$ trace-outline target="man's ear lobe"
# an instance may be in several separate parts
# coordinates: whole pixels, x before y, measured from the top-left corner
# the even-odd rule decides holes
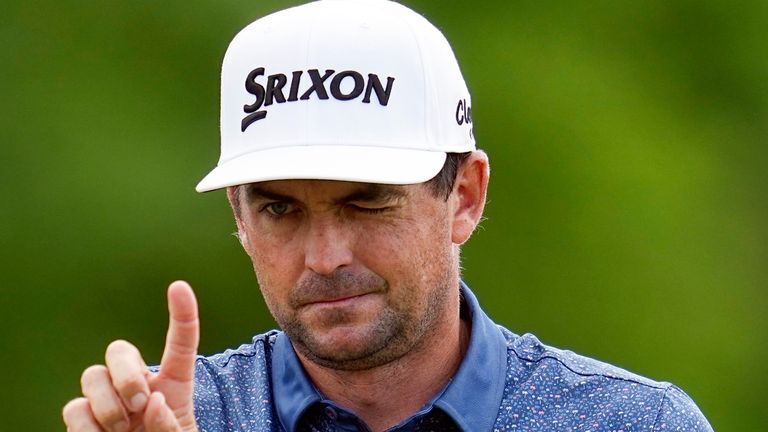
[[[454,185],[452,201],[454,205],[453,211],[452,240],[453,244],[462,244],[468,240],[481,219],[485,205],[489,176],[489,164],[487,156],[483,151],[476,150],[459,167]]]

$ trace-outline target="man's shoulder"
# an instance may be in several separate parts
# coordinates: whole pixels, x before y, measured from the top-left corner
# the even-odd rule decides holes
[[[634,430],[676,427],[692,431],[711,431],[711,428],[696,405],[682,390],[670,383],[652,380],[604,362],[565,350],[546,345],[532,334],[516,335],[501,327],[507,342],[507,374],[504,393],[497,425],[538,425],[546,430],[546,422],[552,429],[575,428],[588,425],[594,430]],[[505,413],[515,413],[505,417]]]
[[[205,356],[199,355],[197,359],[197,368],[220,369],[239,367],[246,365],[260,365],[267,366],[270,359],[270,354],[277,337],[281,332],[277,330],[272,330],[265,333],[259,334],[253,337],[251,342],[247,344],[243,344],[234,349],[227,349],[223,352]]]
[[[653,392],[666,390],[671,384],[667,382],[657,381],[631,372],[608,363],[576,353],[572,351],[558,348],[543,343],[534,335],[529,333],[519,336],[501,327],[502,331],[507,341],[508,357],[514,362],[529,368],[537,369],[540,365],[547,369],[553,366],[564,369],[559,372],[566,373],[570,372],[575,375],[584,377],[597,376],[613,381],[634,383]]]

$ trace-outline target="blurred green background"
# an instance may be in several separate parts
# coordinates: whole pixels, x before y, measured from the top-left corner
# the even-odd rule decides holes
[[[491,316],[517,333],[533,332],[547,343],[612,362],[639,373],[678,384],[695,399],[717,431],[763,430],[766,423],[768,280],[768,54],[768,1],[478,1],[406,0],[440,27],[452,42],[473,95],[474,125],[478,142],[490,155],[493,173],[486,222],[464,250],[465,276]],[[79,393],[80,370],[101,360],[106,344],[117,337],[136,342],[151,363],[159,360],[166,327],[165,289],[169,281],[184,277],[196,288],[201,309],[203,354],[235,346],[274,325],[260,298],[249,262],[239,247],[223,191],[199,195],[192,188],[218,159],[219,64],[231,36],[255,18],[300,1],[145,1],[5,0],[0,7],[0,189],[0,359],[8,368],[2,379],[0,431],[61,431],[60,408]]]

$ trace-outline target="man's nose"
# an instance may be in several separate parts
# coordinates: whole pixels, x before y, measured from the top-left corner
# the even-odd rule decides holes
[[[339,221],[321,220],[311,221],[306,239],[305,250],[305,266],[309,269],[319,274],[325,275],[329,275],[339,268],[351,264],[353,260],[353,255],[349,246],[350,240],[350,233],[349,229],[344,227]]]

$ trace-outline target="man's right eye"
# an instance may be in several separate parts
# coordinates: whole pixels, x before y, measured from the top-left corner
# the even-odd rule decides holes
[[[293,205],[285,202],[276,202],[268,204],[263,209],[273,216],[283,216],[289,213],[293,210]]]

